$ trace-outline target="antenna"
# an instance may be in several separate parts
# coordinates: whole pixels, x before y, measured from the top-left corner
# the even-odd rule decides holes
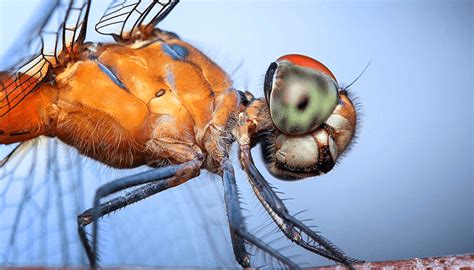
[[[365,67],[362,72],[358,75],[356,79],[347,86],[345,87],[344,88],[345,91],[347,89],[360,79],[365,72],[368,68],[370,65],[372,61],[369,61],[369,62]]]

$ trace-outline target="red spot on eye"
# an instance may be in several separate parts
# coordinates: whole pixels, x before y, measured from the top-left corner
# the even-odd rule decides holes
[[[325,65],[318,61],[314,59],[304,55],[296,54],[290,54],[282,56],[281,57],[277,59],[277,61],[281,61],[286,60],[296,65],[309,68],[322,72],[327,75],[334,79],[337,83],[337,81],[334,75]]]

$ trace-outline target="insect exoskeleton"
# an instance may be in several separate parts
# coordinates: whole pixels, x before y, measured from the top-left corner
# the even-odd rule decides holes
[[[264,90],[269,112],[275,131],[265,136],[263,147],[263,155],[267,167],[272,174],[280,179],[291,180],[313,176],[330,171],[352,140],[355,132],[356,124],[356,110],[345,89],[341,88],[332,72],[324,65],[318,61],[307,56],[295,54],[289,54],[279,58],[269,66],[265,77]]]

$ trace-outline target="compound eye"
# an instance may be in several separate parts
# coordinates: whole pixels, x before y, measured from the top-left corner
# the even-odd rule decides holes
[[[338,87],[336,79],[329,69],[319,62],[311,58],[301,55],[287,55],[280,58],[270,66],[265,79],[264,89],[266,98],[269,105],[271,117],[276,127],[285,134],[294,135],[299,135],[312,132],[330,117],[337,104],[338,98]]]

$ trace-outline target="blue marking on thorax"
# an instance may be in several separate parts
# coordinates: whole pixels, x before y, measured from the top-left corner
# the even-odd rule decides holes
[[[164,52],[174,60],[185,60],[188,54],[188,50],[184,47],[180,45],[176,44],[173,44],[169,45],[165,43],[163,43],[162,46]]]
[[[100,62],[101,61],[96,60],[96,61],[98,65],[101,70],[102,71],[117,85],[121,88],[127,91],[129,90],[125,87],[125,86],[117,77],[109,68]]]
[[[176,88],[176,82],[174,73],[171,69],[169,65],[167,66],[166,67],[166,82],[171,89],[171,90],[175,90]]]

